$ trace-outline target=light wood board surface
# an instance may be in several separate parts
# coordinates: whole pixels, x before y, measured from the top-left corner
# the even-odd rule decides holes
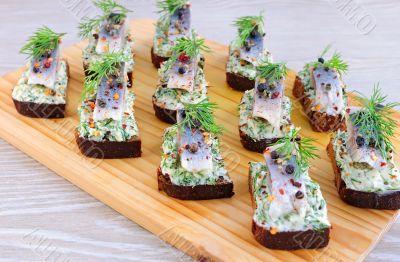
[[[79,154],[74,140],[73,131],[78,122],[76,111],[82,86],[83,75],[81,63],[81,50],[86,43],[80,43],[64,50],[63,54],[70,64],[70,80],[68,96],[67,118],[58,120],[31,119],[18,115],[10,98],[11,90],[23,69],[9,73],[0,79],[0,122],[9,124],[0,126],[0,136],[35,159],[119,212],[168,242],[188,253],[196,259],[205,258],[216,260],[269,260],[273,259],[286,260],[310,260],[316,257],[323,260],[358,260],[364,258],[394,221],[398,212],[358,209],[344,204],[338,197],[333,181],[333,173],[325,152],[325,148],[329,135],[312,132],[306,118],[296,102],[293,117],[295,125],[304,127],[301,134],[317,138],[321,159],[314,161],[310,170],[313,178],[320,183],[324,196],[328,203],[329,216],[333,226],[330,244],[327,248],[315,251],[297,251],[293,252],[273,251],[264,248],[255,241],[250,230],[250,225],[252,213],[247,184],[248,162],[256,160],[262,161],[262,156],[245,150],[240,145],[237,128],[238,123],[237,108],[242,93],[231,90],[225,83],[224,73],[227,56],[227,46],[208,41],[213,53],[206,55],[206,64],[205,73],[210,84],[209,95],[211,100],[222,106],[216,113],[218,121],[226,127],[227,131],[221,138],[222,153],[235,186],[236,195],[231,199],[204,201],[177,201],[157,191],[156,172],[160,159],[161,136],[164,128],[168,126],[155,118],[150,101],[157,82],[157,74],[149,60],[152,35],[147,33],[153,30],[152,20],[137,20],[132,23],[133,33],[135,40],[136,63],[134,89],[137,96],[135,108],[143,143],[143,157],[135,159],[113,160],[96,160],[84,158]],[[293,85],[295,75],[291,71],[286,82],[287,95],[291,96],[290,90]],[[23,236],[27,239],[36,237],[37,231]]]
[[[48,255],[51,262],[56,255],[66,253],[71,261],[102,261],[153,260],[161,258],[167,260],[181,258],[181,254],[177,253],[172,249],[160,244],[157,238],[57,176],[51,171],[0,139],[0,180],[2,197],[0,201],[0,261],[43,261]],[[393,100],[399,100],[398,89],[399,75],[396,68],[400,67],[400,50],[398,46],[400,35],[396,33],[400,25],[400,3],[396,0],[372,1],[374,0],[351,1],[350,5],[355,5],[375,17],[377,26],[371,33],[364,35],[360,33],[343,10],[338,9],[339,5],[349,1],[277,0],[222,0],[217,2],[209,0],[193,0],[195,26],[202,35],[227,44],[235,33],[230,23],[237,16],[264,9],[269,37],[268,44],[276,59],[288,61],[290,67],[299,70],[304,62],[312,58],[329,42],[342,52],[351,65],[351,70],[346,80],[350,88],[368,93],[374,83],[378,81]],[[79,8],[78,2],[85,4],[89,1],[83,0],[50,0],[32,1],[14,0],[0,2],[0,10],[2,10],[0,34],[13,36],[1,42],[0,59],[0,74],[21,66],[26,58],[22,55],[18,55],[18,51],[28,36],[38,27],[45,24],[59,31],[68,32],[64,42],[67,46],[78,40],[76,27],[79,19],[84,13]],[[368,261],[398,261],[400,253],[400,226],[397,222],[369,256]],[[157,17],[154,1],[140,0],[121,0],[135,12],[132,17]],[[50,247],[59,249],[45,248],[34,243],[29,246],[22,236],[40,228],[40,235],[53,243]],[[113,251],[100,252],[103,243],[113,246]],[[329,30],[316,26],[322,22]],[[116,254],[127,253],[123,257]],[[53,190],[55,184],[60,187]],[[57,221],[54,225],[49,221]]]

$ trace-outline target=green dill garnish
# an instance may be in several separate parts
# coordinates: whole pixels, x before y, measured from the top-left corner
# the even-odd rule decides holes
[[[186,0],[159,0],[158,2],[157,0],[158,13],[161,14],[160,23],[162,30],[164,31],[168,30],[168,29],[170,22],[170,18],[176,11],[177,10],[182,8],[186,5],[188,1]]]
[[[177,39],[177,43],[173,46],[172,51],[172,55],[168,60],[166,63],[166,68],[168,68],[173,64],[175,63],[178,58],[182,55],[187,56],[191,59],[196,59],[198,55],[202,52],[210,52],[210,51],[209,47],[205,44],[205,40],[201,38],[196,36],[195,32],[192,29],[192,34],[191,38],[184,37]]]
[[[188,1],[186,0],[159,0],[158,2],[157,0],[158,13],[162,14],[164,16],[170,16],[174,14],[177,10],[182,8],[186,5]]]
[[[286,77],[287,75],[287,68],[286,63],[279,63],[263,62],[258,66],[257,67],[257,76],[268,80],[271,82],[277,82]]]
[[[209,47],[205,44],[205,40],[203,38],[197,37],[194,31],[192,31],[192,35],[190,39],[186,38],[179,38],[173,48],[172,51],[177,57],[181,54],[188,56],[192,59],[197,57],[201,52],[208,52],[210,51]]]
[[[263,12],[262,14],[261,12],[259,16],[245,16],[241,17],[234,21],[233,25],[237,27],[239,32],[239,44],[242,46],[249,37],[252,31],[255,30],[262,36],[264,35],[264,19]]]
[[[215,135],[220,135],[223,131],[223,127],[217,124],[214,117],[213,112],[217,107],[217,104],[205,99],[195,104],[191,104],[185,103],[183,104],[184,108],[184,115],[183,119],[176,124],[179,127],[199,128],[199,126],[206,131],[211,133]]]
[[[26,44],[21,48],[20,53],[29,55],[29,57],[35,58],[39,58],[47,52],[54,50],[58,47],[61,37],[67,33],[56,33],[47,27],[43,26],[36,31],[32,37],[30,37]]]
[[[379,150],[384,158],[387,159],[389,151],[393,150],[393,145],[389,138],[394,137],[394,133],[397,126],[397,121],[390,116],[393,114],[393,108],[400,105],[400,103],[386,103],[387,96],[382,94],[378,83],[374,88],[371,98],[368,98],[361,94],[355,98],[361,103],[362,109],[350,115],[350,118],[352,122],[358,129],[359,134],[364,138],[366,144],[371,145]]]
[[[124,6],[118,4],[113,0],[98,0],[93,2],[98,8],[102,10],[103,14],[102,15],[98,15],[93,18],[84,17],[82,21],[79,25],[79,36],[83,39],[88,38],[95,30],[99,28],[102,23],[109,18],[112,13],[112,18],[115,23],[118,23],[125,19],[128,12],[132,12]]]
[[[300,128],[292,128],[284,137],[279,139],[273,146],[278,146],[276,149],[280,156],[289,160],[294,156],[296,164],[294,176],[295,178],[299,178],[305,172],[309,166],[309,160],[318,157],[316,153],[317,149],[312,143],[316,140],[311,138],[302,138],[299,136]]]
[[[348,68],[348,64],[342,59],[340,54],[336,51],[332,55],[331,59],[327,60],[323,58],[328,52],[330,50],[330,46],[327,46],[319,56],[317,61],[312,63],[308,64],[308,67],[312,66],[314,68],[322,67],[327,68],[335,69],[342,75],[347,73]]]
[[[129,61],[129,56],[125,55],[121,52],[115,53],[106,53],[102,55],[101,59],[91,64],[87,70],[89,74],[85,78],[84,85],[84,89],[81,96],[82,101],[86,97],[95,93],[103,78],[106,77],[115,76],[119,74],[121,69],[121,64],[125,62]]]

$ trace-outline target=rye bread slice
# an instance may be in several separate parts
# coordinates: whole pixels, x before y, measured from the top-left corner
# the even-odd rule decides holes
[[[127,87],[130,88],[132,87],[133,83],[133,72],[131,71],[132,72],[127,72],[128,81],[127,83]],[[89,64],[84,62],[83,63],[83,67],[85,76],[86,78],[89,74],[90,76],[90,71],[88,70],[89,66]]]
[[[255,80],[251,80],[241,75],[229,72],[226,72],[226,76],[227,82],[230,86],[232,89],[243,92],[249,90],[253,89],[255,85]]]
[[[169,58],[170,57],[166,57],[160,56],[154,53],[154,47],[152,47],[151,50],[151,60],[154,66],[154,67],[159,68],[160,68],[161,64],[162,63],[168,60]]]
[[[124,158],[141,157],[141,141],[139,137],[135,137],[128,141],[123,142],[109,141],[103,141],[99,142],[90,140],[80,136],[79,132],[76,129],[75,134],[76,141],[80,150],[82,154],[88,157],[100,159],[115,159]]]
[[[340,114],[335,116],[326,114],[325,112],[313,111],[312,108],[312,100],[305,94],[305,90],[304,86],[300,77],[296,76],[295,83],[293,89],[293,95],[298,98],[303,107],[304,110],[309,120],[311,126],[314,131],[319,132],[331,132],[339,130],[346,130],[346,126],[344,116]]]
[[[17,111],[19,113],[22,115],[33,118],[43,118],[47,119],[58,118],[65,118],[65,110],[66,104],[53,104],[43,103],[27,102],[16,100],[12,98]],[[67,59],[62,59],[66,64],[67,78],[69,79],[70,75],[69,70],[69,65]]]
[[[249,136],[242,131],[239,126],[239,133],[241,142],[244,148],[246,148],[248,150],[260,153],[263,153],[266,148],[267,147],[278,141],[279,138],[266,139],[254,140]]]
[[[396,191],[388,193],[381,194],[373,192],[367,192],[359,191],[347,188],[345,183],[341,176],[342,169],[336,163],[334,148],[331,140],[327,147],[327,153],[330,158],[334,172],[335,176],[335,184],[338,191],[339,195],[343,201],[350,205],[362,208],[380,209],[395,210],[400,209],[400,191]]]
[[[204,185],[188,186],[184,186],[176,185],[172,183],[168,174],[163,174],[160,167],[157,171],[158,183],[158,189],[165,192],[169,196],[179,199],[184,200],[204,200],[224,198],[229,198],[234,195],[233,188],[233,183],[231,182],[220,180],[222,181],[218,181],[216,185]]]
[[[176,119],[177,110],[172,110],[160,107],[155,102],[153,97],[153,108],[155,112],[155,116],[162,121],[171,124],[175,124],[177,120]]]
[[[42,103],[42,104],[31,102],[24,102],[16,100],[13,97],[13,101],[17,111],[19,113],[22,115],[33,118],[47,118],[45,119],[54,118],[64,118],[65,116],[65,110],[66,104],[52,104]]]
[[[314,249],[326,247],[328,245],[330,237],[330,227],[322,230],[291,231],[283,232],[277,232],[272,234],[270,230],[264,227],[257,224],[253,218],[252,223],[252,231],[256,240],[261,244],[266,247],[271,249],[286,250],[310,249]],[[249,170],[248,181],[251,200],[254,211],[257,207],[253,195],[253,180],[251,176]]]

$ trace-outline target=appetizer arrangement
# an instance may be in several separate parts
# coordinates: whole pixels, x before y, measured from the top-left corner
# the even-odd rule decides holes
[[[83,51],[83,66],[86,76],[91,73],[89,69],[91,64],[101,59],[102,54],[110,52],[122,52],[125,56],[130,58],[126,62],[126,68],[128,79],[127,87],[131,87],[133,82],[133,71],[134,63],[132,45],[132,38],[130,32],[127,14],[130,10],[112,0],[98,0],[93,2],[102,12],[102,14],[92,18],[85,17],[79,26],[80,36],[83,39],[89,39],[89,44]]]
[[[183,37],[187,38],[191,36],[191,6],[187,0],[159,0],[157,3],[161,16],[155,26],[155,34],[153,40],[153,46],[151,50],[151,59],[153,64],[156,68],[160,68],[161,64],[166,61],[172,56],[173,51],[172,49],[178,39]]]
[[[139,130],[134,115],[134,106],[135,96],[133,92],[127,90],[127,79],[126,74],[130,57],[121,52],[119,53],[107,53],[102,55],[101,59],[94,62],[89,66],[90,75],[86,76],[82,96],[82,103],[78,110],[80,121],[75,135],[77,143],[82,154],[89,157],[104,159],[115,158],[141,157],[141,141],[139,137]]]
[[[155,111],[155,115],[162,121],[173,124],[176,123],[177,110],[180,103],[195,104],[206,99],[208,84],[205,79],[203,68],[204,61],[201,53],[209,50],[202,39],[196,36],[193,30],[190,38],[179,38],[172,50],[172,55],[167,62],[163,63],[158,71],[160,79],[156,90],[152,97],[153,107]]]
[[[339,53],[335,52],[329,60],[323,58],[329,50],[329,46],[321,54],[317,61],[306,64],[303,69],[296,78],[293,90],[293,94],[302,104],[305,112],[314,131],[321,132],[331,132],[340,129],[345,130],[345,111],[347,102],[345,97],[346,91],[346,85],[342,82],[342,77],[347,71],[348,67],[347,63],[343,61]]]
[[[217,136],[222,133],[222,127],[216,124],[213,114],[216,104],[204,100],[194,104],[181,104],[180,109],[177,114],[178,122],[164,131],[162,149],[163,153],[161,162],[158,172],[158,184],[159,190],[165,191],[167,195],[180,199],[187,200],[198,200],[222,198],[227,198],[233,196],[233,184],[224,166],[224,162],[219,150],[219,141]]]
[[[22,48],[20,52],[29,56],[29,60],[25,70],[18,81],[12,92],[12,98],[17,111],[22,115],[34,118],[62,118],[65,116],[66,96],[66,92],[68,84],[68,64],[66,60],[61,59],[60,52],[60,47],[61,39],[64,33],[57,33],[45,26],[36,31]]]
[[[315,148],[312,144],[312,139],[299,137],[299,129],[294,128],[273,145],[267,148],[264,153],[265,163],[250,162],[249,182],[252,201],[254,210],[252,231],[257,241],[269,248],[287,250],[321,248],[327,246],[329,241],[330,223],[327,216],[326,202],[322,196],[319,185],[310,179],[308,174],[309,160],[316,157]]]
[[[229,47],[229,57],[226,68],[226,76],[228,84],[234,89],[240,91],[246,91],[254,88],[256,75],[256,68],[260,61],[271,61],[272,57],[268,50],[264,48],[264,39],[265,35],[264,28],[264,18],[262,14],[258,16],[246,16],[238,18],[234,23],[238,30],[238,35],[236,39],[232,41]]]
[[[284,81],[287,74],[287,69],[285,63],[278,63],[264,62],[257,66],[257,74],[254,88],[245,92],[239,106],[239,132],[242,145],[249,150],[261,153],[269,146],[285,135],[291,127],[291,103],[289,98],[284,95]]]
[[[400,173],[394,161],[394,150],[392,142],[390,140],[394,136],[397,123],[391,116],[393,107],[400,105],[397,103],[385,103],[386,98],[378,87],[375,87],[371,98],[358,97],[361,107],[350,107],[347,111],[346,122],[347,130],[338,130],[332,137],[327,149],[332,162],[335,175],[336,186],[340,196],[345,202],[351,205],[363,208],[388,209],[400,209]]]
[[[287,68],[285,63],[273,63],[271,55],[264,45],[264,17],[260,15],[239,17],[234,23],[238,30],[238,36],[230,43],[226,74],[227,82],[233,89],[244,92],[239,107],[239,134],[243,148],[263,154],[265,162],[249,162],[249,189],[253,206],[252,231],[256,240],[267,248],[285,250],[310,249],[322,248],[328,245],[331,226],[327,214],[327,206],[318,184],[311,179],[308,172],[310,160],[317,157],[313,139],[299,137],[300,128],[295,128],[291,121],[292,102],[284,94]],[[161,163],[157,171],[158,189],[175,198],[185,200],[200,200],[229,198],[234,195],[233,184],[220,151],[219,135],[223,133],[223,127],[217,124],[213,114],[217,106],[207,99],[208,84],[203,71],[205,61],[203,53],[210,50],[191,27],[191,4],[186,0],[159,0],[157,3],[161,16],[157,23],[151,51],[152,64],[158,69],[159,80],[151,101],[157,118],[173,125],[163,130]],[[395,134],[397,123],[391,114],[398,103],[388,103],[380,88],[376,86],[371,97],[358,96],[359,106],[347,106],[346,87],[342,79],[349,66],[336,51],[329,60],[325,57],[330,49],[326,48],[317,60],[306,64],[295,81],[293,94],[300,101],[314,131],[321,132],[333,132],[327,150],[334,170],[336,187],[343,201],[355,207],[400,210],[400,174],[394,160],[394,147],[391,141]],[[134,110],[135,94],[127,88],[132,86],[134,63],[132,40],[127,15],[131,11],[112,0],[95,0],[94,3],[102,13],[92,18],[85,17],[79,26],[81,37],[90,43],[83,49],[84,85],[78,110],[79,124],[75,131],[75,138],[81,153],[87,157],[103,159],[141,157],[141,140]],[[11,94],[17,111],[23,115],[36,118],[64,118],[69,71],[67,61],[61,58],[60,45],[64,33],[57,33],[45,26],[39,28],[20,51],[30,57],[26,68]]]

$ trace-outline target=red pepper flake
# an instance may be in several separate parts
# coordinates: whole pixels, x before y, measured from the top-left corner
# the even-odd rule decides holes
[[[191,58],[183,53],[181,55],[180,53],[179,60],[183,62],[190,60],[189,59]]]
[[[347,108],[346,111],[348,113],[350,113],[350,108]]]
[[[333,107],[335,111],[338,111],[338,107],[336,106]]]
[[[380,166],[382,167],[386,166],[386,162],[381,162]]]
[[[122,128],[125,129],[127,128],[127,125],[126,124],[122,124]]]
[[[281,187],[279,190],[279,193],[282,195],[284,195],[284,191]]]
[[[178,154],[182,154],[183,152],[184,151],[180,148],[178,151]]]
[[[336,94],[338,98],[340,94],[340,93],[338,91]]]
[[[322,74],[317,74],[316,78],[317,77],[318,79],[321,75]]]
[[[271,98],[272,99],[278,98],[280,96],[280,92],[273,92]]]

